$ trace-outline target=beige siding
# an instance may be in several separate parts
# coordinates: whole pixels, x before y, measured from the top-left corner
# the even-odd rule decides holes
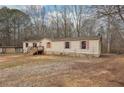
[[[28,49],[28,48],[29,47],[33,47],[33,43],[37,43],[37,47],[38,46],[42,43],[38,42],[24,42],[23,45],[23,52],[26,53]],[[28,46],[27,48],[26,46],[26,43],[28,43]]]
[[[6,53],[15,53],[15,48],[6,48]]]
[[[61,52],[68,53],[68,52],[72,53],[76,53],[91,54],[98,54],[99,56],[100,52],[99,45],[99,40],[89,40],[89,48],[87,49],[81,49],[81,41],[70,41],[70,48],[69,49],[65,49],[65,41],[52,42],[52,47],[50,49],[46,49],[46,51],[57,52]]]
[[[0,53],[2,53],[2,48],[0,48]]]
[[[43,43],[40,45],[44,46],[44,49],[47,54],[47,52],[62,53],[77,53],[88,54],[92,54],[98,56],[101,54],[101,47],[100,40],[88,40],[89,44],[89,48],[87,49],[81,49],[81,42],[84,40],[80,41],[67,41],[70,42],[70,48],[69,49],[65,49],[65,41],[58,41],[52,42],[52,41],[48,39],[44,39],[41,41]],[[46,48],[47,42],[51,42],[51,48],[47,48],[47,46]],[[25,47],[25,43],[23,43],[23,47],[24,51],[27,51],[27,48]],[[31,44],[34,42],[28,42],[30,47],[34,46]],[[39,43],[40,43],[40,42],[36,42]]]

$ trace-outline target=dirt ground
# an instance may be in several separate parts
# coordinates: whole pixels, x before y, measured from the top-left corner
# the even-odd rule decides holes
[[[9,87],[15,86],[18,87],[25,87],[29,86],[34,87],[36,86],[41,87],[85,87],[93,86],[94,87],[101,86],[105,87],[124,86],[124,55],[118,55],[111,54],[107,55],[103,55],[101,58],[83,57],[81,58],[77,57],[57,56],[51,56],[41,55],[37,56],[17,55],[0,55],[0,86]]]

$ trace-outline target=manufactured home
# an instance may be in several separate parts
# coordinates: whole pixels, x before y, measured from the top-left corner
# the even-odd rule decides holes
[[[0,54],[9,54],[18,53],[22,53],[23,52],[23,48],[19,46],[0,46]]]
[[[28,52],[34,48],[38,48],[32,53],[36,52],[38,53],[38,51],[39,51],[43,54],[48,54],[63,55],[81,56],[86,55],[90,55],[98,57],[101,55],[101,39],[98,37],[85,37],[81,38],[69,38],[57,39],[53,39],[45,38],[40,40],[26,41],[23,43],[23,52],[26,53],[30,53]],[[39,48],[39,50],[37,49]]]

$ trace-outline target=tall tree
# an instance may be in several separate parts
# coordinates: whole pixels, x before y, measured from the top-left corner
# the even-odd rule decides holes
[[[46,12],[45,11],[45,7],[43,7],[39,5],[35,6],[37,5],[33,5],[29,6],[26,6],[25,10],[28,15],[30,15],[30,16],[32,20],[32,24],[34,25],[34,29],[36,33],[37,37],[36,35],[37,39],[39,39],[42,37],[45,37],[46,26],[45,23],[45,18]]]
[[[22,37],[21,32],[21,31],[25,29],[23,28],[26,28],[27,24],[28,26],[30,22],[30,19],[28,15],[27,15],[23,12],[19,10],[15,9],[10,9],[6,7],[2,7],[4,8],[0,9],[0,23],[1,25],[0,30],[1,30],[3,35],[2,40],[3,41],[2,44],[5,45],[20,45],[21,41],[21,35]],[[11,42],[12,41],[14,42]],[[15,43],[16,42],[18,43]]]

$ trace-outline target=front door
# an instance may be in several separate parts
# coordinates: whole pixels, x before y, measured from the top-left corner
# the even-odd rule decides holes
[[[39,46],[38,49],[38,54],[41,54],[39,55],[44,54],[44,46]]]

